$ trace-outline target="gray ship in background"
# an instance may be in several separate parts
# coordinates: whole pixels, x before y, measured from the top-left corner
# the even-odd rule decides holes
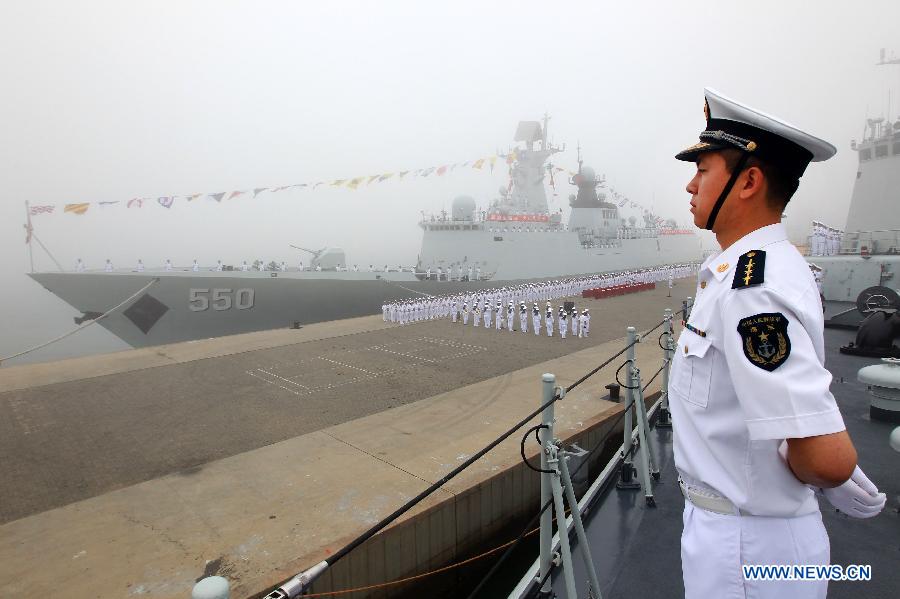
[[[892,122],[890,118],[867,119],[862,139],[851,141],[851,148],[857,152],[859,161],[844,234],[837,255],[809,256],[808,261],[821,268],[822,295],[826,303],[828,322],[835,326],[858,326],[863,318],[875,312],[892,313],[900,308],[900,119]],[[886,59],[883,49],[878,65],[900,65],[899,58]]]
[[[563,223],[561,212],[549,212],[544,182],[555,173],[549,158],[561,150],[547,142],[547,119],[519,123],[515,136],[516,147],[505,157],[510,164],[510,183],[489,206],[479,209],[473,198],[465,196],[455,198],[450,214],[422,215],[422,247],[416,267],[355,270],[341,248],[328,248],[313,252],[309,268],[280,270],[274,263],[251,270],[192,268],[136,272],[131,270],[67,272],[33,272],[28,276],[83,314],[76,324],[105,315],[98,323],[133,347],[143,347],[380,313],[382,304],[423,295],[440,295],[592,274],[692,262],[701,259],[701,242],[693,230],[679,229],[673,221],[664,222],[646,212],[640,222],[636,217],[622,218],[617,204],[606,202],[603,179],[579,162],[579,169],[569,182],[578,189],[569,199],[571,210],[567,223]]]

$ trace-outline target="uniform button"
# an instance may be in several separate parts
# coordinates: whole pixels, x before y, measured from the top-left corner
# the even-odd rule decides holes
[[[705,289],[707,285],[707,283],[706,281],[702,281],[700,284],[700,288],[703,289]]]
[[[687,354],[688,352],[688,347],[686,344],[684,347],[684,353]]]

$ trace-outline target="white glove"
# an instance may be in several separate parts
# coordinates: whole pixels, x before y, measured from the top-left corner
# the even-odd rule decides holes
[[[881,512],[886,502],[886,494],[878,492],[877,488],[860,469],[858,465],[849,479],[839,487],[822,489],[823,494],[833,506],[845,514],[855,518],[872,518]]]

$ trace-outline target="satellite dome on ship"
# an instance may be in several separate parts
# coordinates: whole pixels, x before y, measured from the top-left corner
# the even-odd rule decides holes
[[[453,200],[451,212],[453,220],[474,220],[474,215],[476,207],[475,201],[471,196],[462,195],[457,197]]]

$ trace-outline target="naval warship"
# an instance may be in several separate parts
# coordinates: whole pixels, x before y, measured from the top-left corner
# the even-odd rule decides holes
[[[826,303],[826,316],[831,324],[837,326],[857,326],[862,318],[876,311],[894,311],[900,308],[900,197],[900,121],[883,118],[867,119],[861,140],[851,140],[851,149],[858,154],[858,166],[843,238],[838,254],[826,256],[809,256],[808,260],[822,269],[822,296]],[[900,59],[886,59],[883,49],[879,65],[900,65]]]
[[[32,272],[28,276],[83,314],[75,319],[77,324],[103,316],[98,323],[134,348],[376,314],[384,303],[425,295],[440,295],[561,278],[698,261],[701,256],[701,243],[694,231],[678,227],[674,221],[663,221],[646,211],[642,219],[621,217],[619,204],[607,201],[604,179],[581,163],[569,181],[578,191],[569,197],[570,213],[565,224],[561,213],[549,210],[545,185],[558,172],[549,159],[563,149],[548,142],[546,116],[543,121],[520,121],[507,160],[510,166],[509,183],[487,207],[479,210],[473,197],[455,197],[450,214],[424,215],[420,221],[423,237],[416,267],[360,271],[348,267],[349,261],[340,247],[315,251],[308,268],[277,269],[274,264],[251,270],[225,268],[174,268],[156,272],[126,270],[67,272]]]

